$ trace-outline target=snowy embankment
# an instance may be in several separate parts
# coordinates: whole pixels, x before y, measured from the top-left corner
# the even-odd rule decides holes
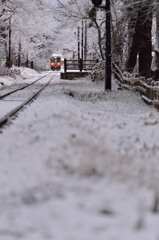
[[[10,85],[15,83],[15,79],[11,77],[7,76],[2,77],[4,76],[0,76],[0,88],[4,87],[5,86],[10,86]]]
[[[23,67],[19,68],[15,67],[12,68],[14,74],[14,71],[15,70],[16,70],[20,73],[18,74],[19,75],[13,74],[14,76],[15,77],[9,76],[0,76],[0,89],[4,87],[5,86],[9,86],[15,83],[18,83],[16,82],[24,79],[31,78],[35,76],[37,76],[40,74],[36,72],[38,71],[35,71],[35,70]],[[6,74],[8,74],[7,71]]]
[[[158,206],[154,204],[158,192],[159,164],[159,139],[158,134],[159,120],[159,113],[153,108],[145,104],[137,93],[119,89],[113,80],[113,91],[104,93],[103,83],[95,84],[88,78],[72,81],[60,80],[58,75],[53,80],[52,85],[48,87],[46,92],[38,97],[38,101],[34,102],[22,112],[16,120],[7,128],[2,130],[0,137],[1,154],[0,167],[0,206],[1,210],[0,225],[0,239],[7,240],[21,239],[26,240],[42,240],[46,239],[71,240],[159,240],[159,213],[154,213],[152,209]]]

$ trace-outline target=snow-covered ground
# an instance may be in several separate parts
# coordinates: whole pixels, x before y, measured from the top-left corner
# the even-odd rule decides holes
[[[114,80],[112,92],[104,92],[103,83],[92,83],[89,77],[72,81],[60,80],[58,72],[49,87],[31,105],[21,112],[11,125],[1,130],[0,141],[0,240],[51,240],[159,240],[159,213],[153,213],[155,198],[159,192],[158,184],[159,172],[159,114],[156,109],[145,104],[137,93],[119,89]]]

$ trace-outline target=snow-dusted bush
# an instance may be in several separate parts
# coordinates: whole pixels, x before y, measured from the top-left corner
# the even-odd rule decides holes
[[[9,76],[13,78],[15,78],[17,77],[15,76],[20,74],[20,70],[16,69],[8,69],[10,68],[0,66],[0,76]]]
[[[93,82],[103,81],[105,77],[105,61],[99,60],[101,61],[98,61],[96,65],[94,67],[91,74],[91,78]]]

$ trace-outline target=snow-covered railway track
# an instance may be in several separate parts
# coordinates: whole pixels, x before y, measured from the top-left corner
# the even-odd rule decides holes
[[[3,99],[8,96],[14,93],[24,89],[34,84],[44,78],[50,74],[51,73],[47,74],[49,73],[46,74],[41,77],[40,77],[37,79],[28,84],[23,85],[25,86],[19,87],[17,88],[8,92],[1,95],[0,94],[0,99]]]
[[[33,82],[15,90],[9,92],[5,94],[0,96],[1,100],[3,97],[3,100],[7,97],[13,94],[13,96],[15,92],[20,91],[20,95],[19,96],[26,98],[22,100],[16,100],[15,100],[15,96],[10,99],[10,105],[12,106],[10,110],[7,110],[7,113],[6,113],[1,116],[0,117],[0,128],[6,124],[7,124],[10,119],[14,116],[28,104],[37,98],[37,97],[49,84],[54,77],[55,75],[50,76],[48,80],[43,84],[40,85],[40,87],[37,87],[37,85],[35,90],[34,88],[33,94],[30,94],[30,92],[32,92],[32,90],[30,91],[29,89],[28,93],[29,91],[29,98],[28,96],[26,97],[24,96],[28,94],[25,89],[31,86],[33,86],[33,84],[45,77],[48,77],[49,74],[46,74],[46,75],[39,78],[34,81]],[[21,104],[17,104],[17,102],[21,101],[22,102]],[[15,105],[15,101],[17,105],[13,107],[12,105]],[[4,100],[3,103],[5,102]]]

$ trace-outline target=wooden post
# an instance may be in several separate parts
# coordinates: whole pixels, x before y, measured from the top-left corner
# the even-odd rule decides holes
[[[64,71],[66,74],[67,70],[67,59],[65,57],[64,62]]]
[[[79,60],[79,69],[81,73],[83,69],[83,59],[81,57]]]

